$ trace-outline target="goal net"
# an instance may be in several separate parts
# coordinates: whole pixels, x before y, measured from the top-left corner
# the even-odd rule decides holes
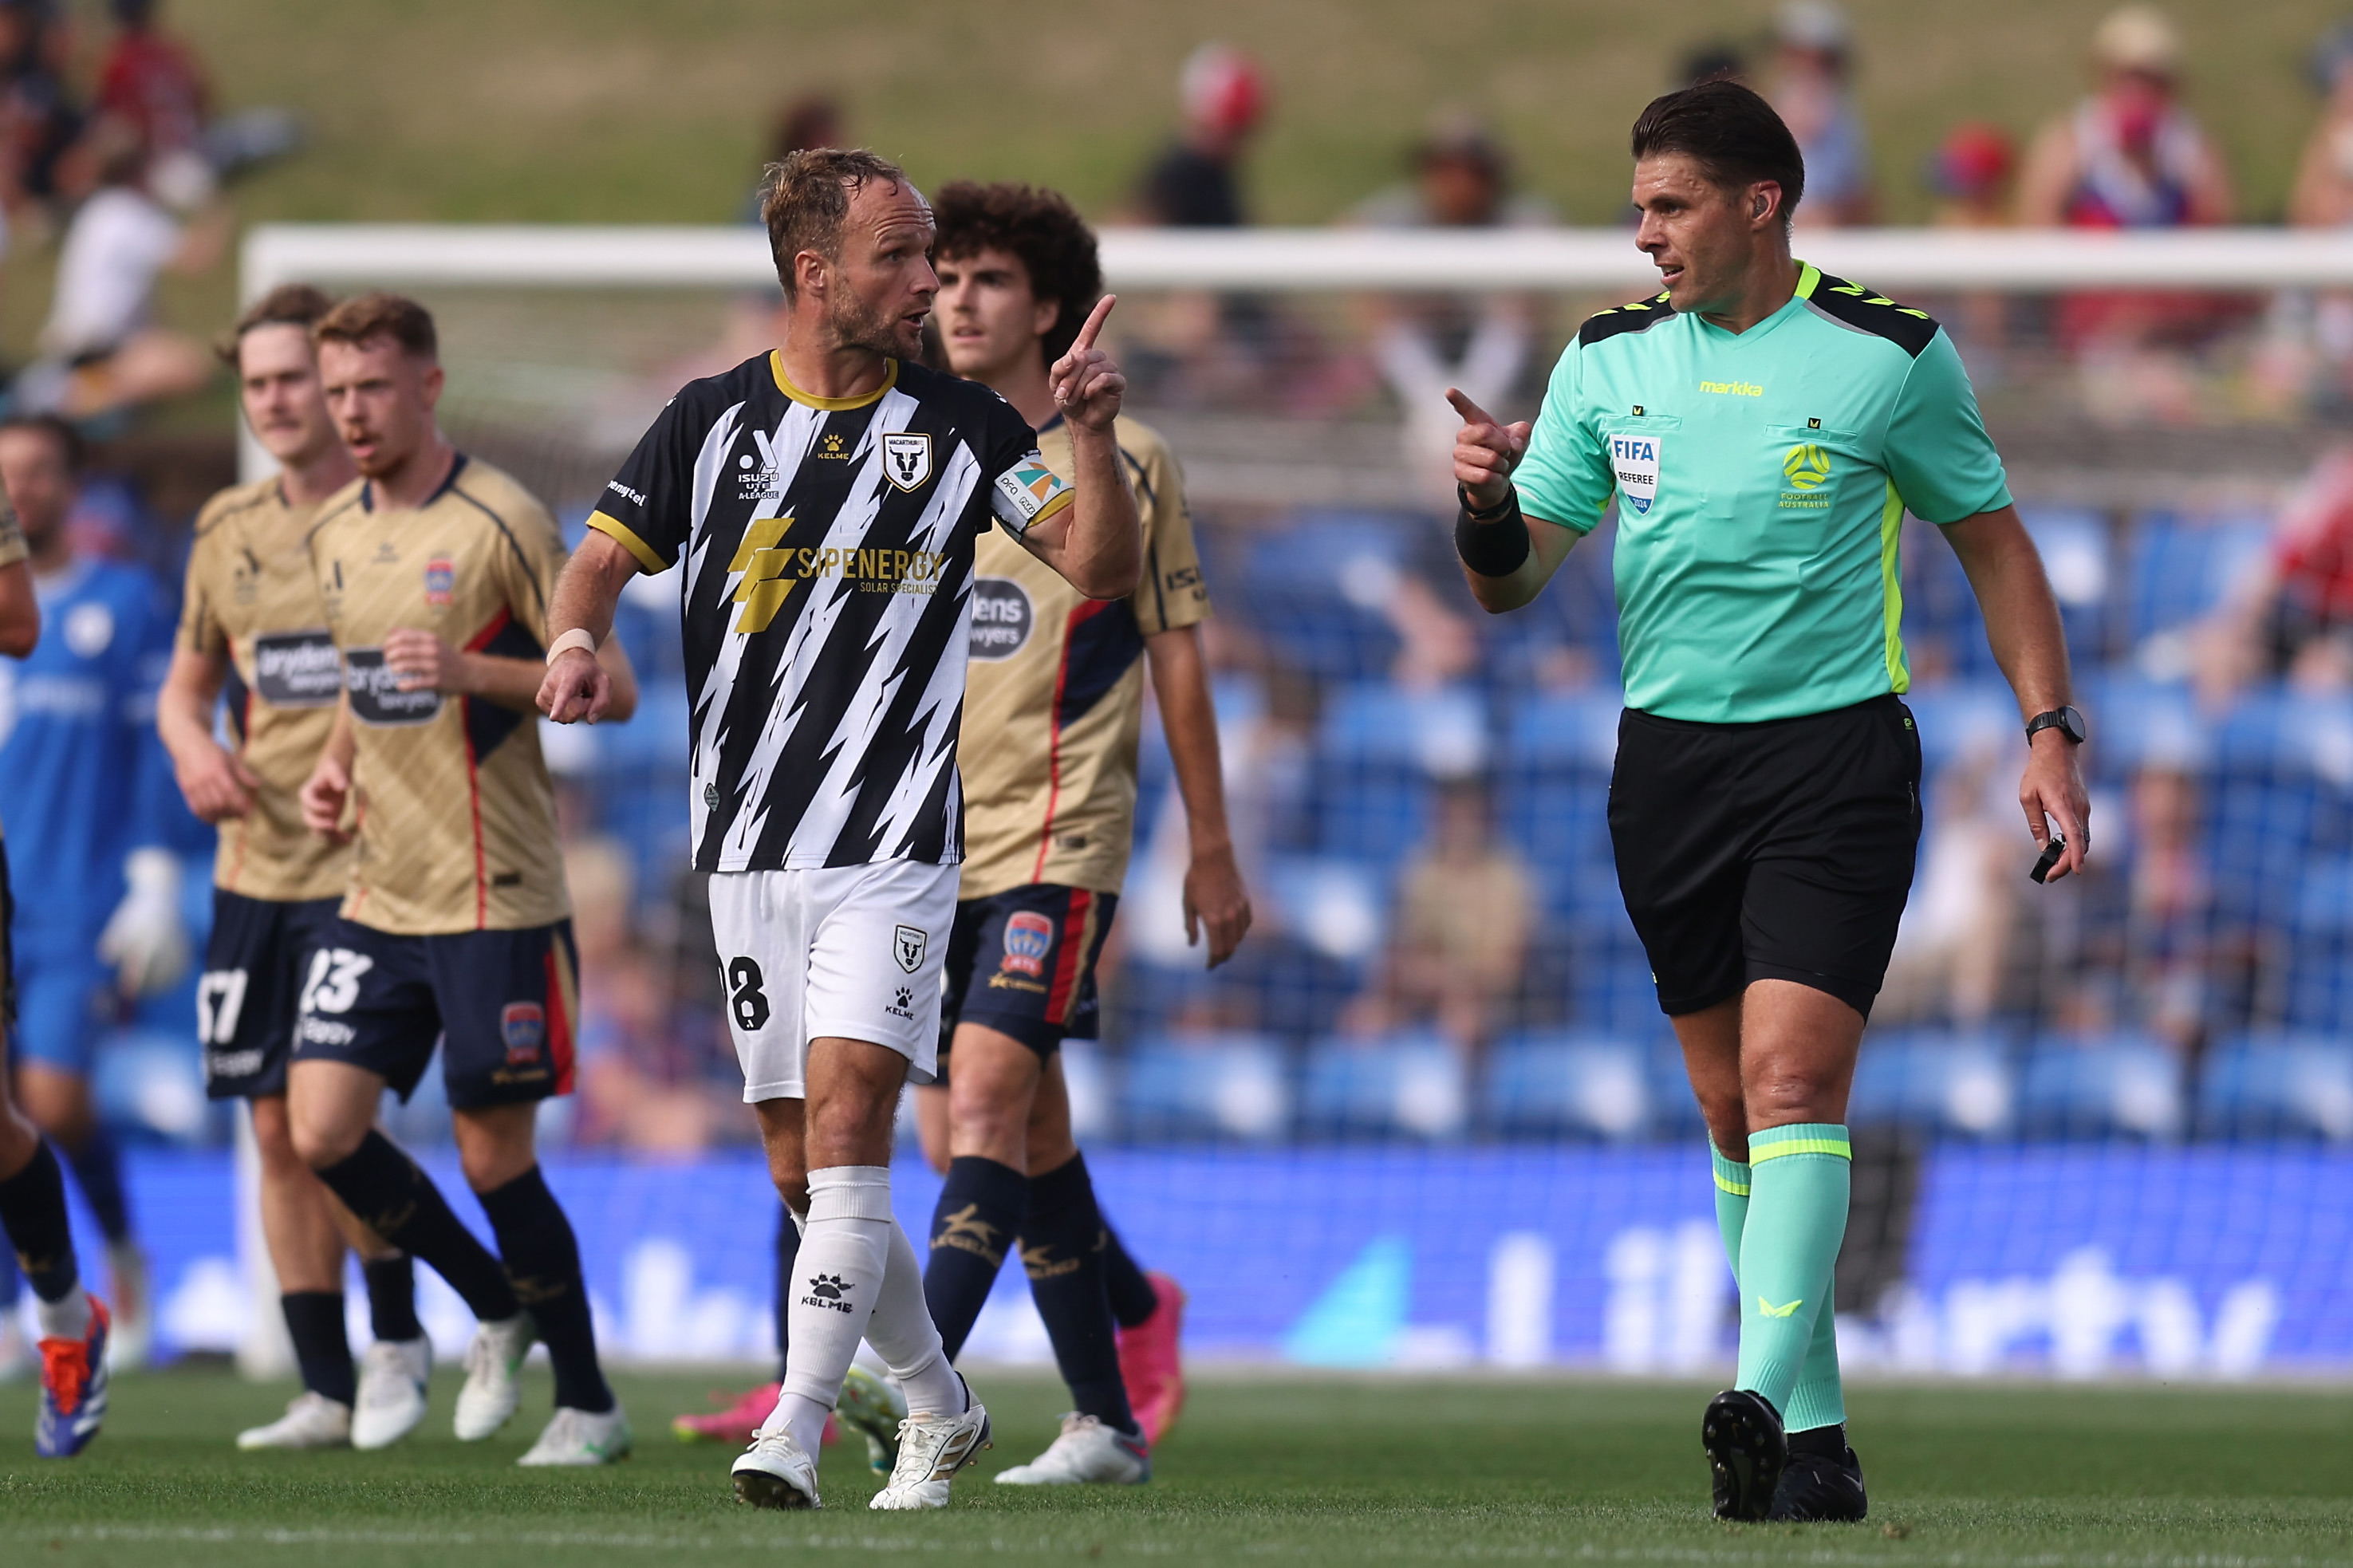
[[[1381,232],[1105,233],[1131,411],[1166,434],[1183,463],[1217,615],[1208,628],[1234,829],[1259,923],[1234,963],[1208,973],[1183,932],[1184,819],[1156,724],[1146,723],[1138,848],[1103,972],[1104,1037],[1066,1051],[1073,1098],[1109,1216],[1142,1260],[1186,1279],[1197,1353],[1349,1366],[1555,1365],[1694,1372],[1728,1356],[1730,1280],[1717,1247],[1703,1133],[1618,893],[1605,818],[1619,694],[1607,522],[1531,611],[1490,621],[1472,607],[1450,558],[1447,384],[1524,419],[1579,320],[1655,289],[1626,231]],[[1932,527],[1907,522],[1900,568],[1928,822],[1904,939],[1864,1047],[1852,1104],[1856,1200],[1836,1293],[1850,1362],[1862,1369],[2229,1376],[2353,1365],[2353,465],[2338,446],[2353,398],[2353,236],[2220,231],[2138,236],[1837,230],[1799,237],[1820,268],[1935,313],[1958,343],[2062,603],[2093,744],[2096,873],[2037,889],[2013,793],[2024,745],[1965,577]],[[589,965],[581,1094],[548,1121],[609,1342],[624,1356],[765,1355],[770,1282],[754,1226],[709,1225],[714,1204],[765,1204],[684,851],[685,731],[670,584],[634,588],[622,624],[649,699],[631,725],[553,738]],[[448,374],[444,422],[461,447],[515,472],[576,529],[620,458],[677,385],[767,346],[777,297],[757,230],[279,227],[248,237],[243,286],[400,287],[436,311]],[[1045,1345],[1016,1269],[1002,1282],[973,1353],[1038,1360]],[[898,1189],[910,1226],[925,1225],[934,1187],[910,1143]],[[421,1147],[447,1135],[430,1083],[396,1126]]]

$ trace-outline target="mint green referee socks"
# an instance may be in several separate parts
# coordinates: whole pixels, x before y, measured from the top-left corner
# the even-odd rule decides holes
[[[1843,1421],[1831,1298],[1835,1264],[1846,1225],[1851,1188],[1851,1147],[1846,1127],[1831,1124],[1792,1124],[1750,1134],[1748,1163],[1733,1163],[1713,1149],[1719,1225],[1741,1298],[1739,1360],[1736,1386],[1760,1394],[1782,1414],[1788,1430],[1803,1431]]]

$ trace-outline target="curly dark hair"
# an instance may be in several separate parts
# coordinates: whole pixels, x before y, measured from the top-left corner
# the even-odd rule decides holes
[[[1092,307],[1103,292],[1096,237],[1067,199],[1059,193],[1018,183],[982,184],[960,180],[943,186],[934,203],[935,258],[967,258],[991,248],[1018,257],[1028,271],[1034,298],[1057,301],[1060,308],[1053,325],[1040,340],[1045,360],[1050,365],[1067,353]]]

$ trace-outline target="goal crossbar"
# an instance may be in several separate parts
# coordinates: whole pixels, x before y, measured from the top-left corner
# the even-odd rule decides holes
[[[1111,227],[1101,232],[1103,272],[1113,289],[1306,291],[1339,289],[1617,290],[1638,294],[1656,282],[1629,228],[1474,231],[1277,228],[1183,230]],[[249,301],[282,281],[461,286],[761,288],[775,281],[765,235],[752,226],[266,224],[250,229],[242,247],[241,293]],[[2029,230],[1845,229],[1799,233],[1798,250],[1828,271],[1884,291],[1968,289],[2048,292],[2082,288],[2205,289],[2353,288],[2353,232],[2238,227],[2126,233]]]

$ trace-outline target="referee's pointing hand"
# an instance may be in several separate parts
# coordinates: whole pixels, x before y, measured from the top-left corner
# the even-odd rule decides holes
[[[1475,507],[1484,511],[1503,503],[1509,492],[1511,472],[1527,447],[1532,426],[1525,421],[1504,426],[1458,389],[1449,388],[1446,398],[1464,422],[1457,433],[1454,455],[1454,475]]]

